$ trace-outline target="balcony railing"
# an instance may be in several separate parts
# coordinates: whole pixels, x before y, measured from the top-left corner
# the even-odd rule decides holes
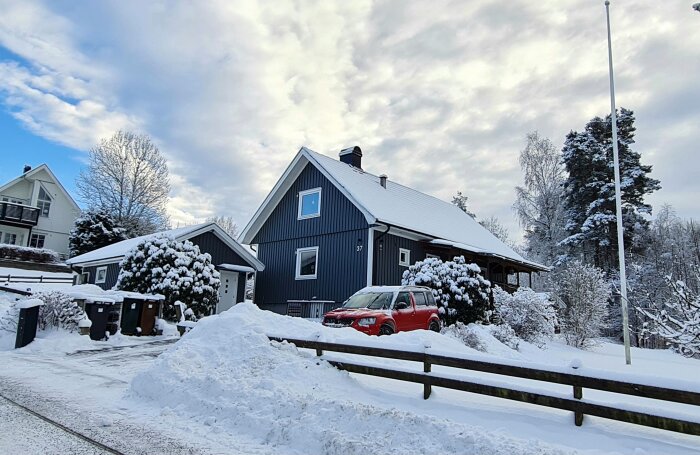
[[[39,216],[39,208],[8,202],[0,202],[0,223],[5,224],[23,227],[32,227],[37,225]]]

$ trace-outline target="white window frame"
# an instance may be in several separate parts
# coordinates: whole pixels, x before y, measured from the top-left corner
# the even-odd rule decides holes
[[[399,265],[402,266],[406,266],[406,267],[410,266],[410,260],[411,252],[409,249],[399,248]],[[405,254],[406,261],[402,261],[401,256]]]
[[[41,233],[32,233],[30,236],[29,242],[29,246],[32,247],[37,248],[44,248],[44,247],[46,240],[46,234]],[[32,246],[32,241],[35,236],[36,236],[37,240],[38,245],[39,237],[43,237],[42,241],[42,245],[41,247],[37,246]]]
[[[43,189],[45,195],[49,200],[41,199],[37,195],[37,202],[36,206],[40,209],[40,217],[49,217],[50,215],[51,205],[54,203],[53,198],[49,192],[43,185],[40,185],[39,195]],[[45,209],[48,202],[48,210]],[[45,210],[47,213],[44,214]]]
[[[107,274],[107,266],[97,267],[95,274],[95,284],[102,284],[106,282]],[[104,275],[103,279],[100,280],[100,272],[104,270]]]
[[[308,219],[313,218],[320,217],[321,212],[322,192],[322,188],[320,187],[309,189],[310,190],[300,191],[298,194],[298,220]],[[316,214],[306,215],[302,215],[302,205],[303,197],[310,194],[315,194],[313,193],[318,193],[318,210]]]
[[[317,279],[319,262],[319,256],[318,252],[319,248],[318,246],[311,247],[299,248],[296,251],[295,280],[302,280]],[[316,261],[315,271],[313,275],[300,275],[301,263],[301,253],[310,251],[315,251]]]

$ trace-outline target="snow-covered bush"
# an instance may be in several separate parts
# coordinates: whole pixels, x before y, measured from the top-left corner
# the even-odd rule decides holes
[[[486,321],[489,302],[490,282],[482,277],[480,268],[475,264],[465,262],[464,257],[460,256],[451,261],[444,262],[437,258],[427,258],[412,265],[403,273],[402,285],[417,285],[431,288],[436,301],[440,307],[439,309],[441,316],[448,325],[457,322],[467,323]]]
[[[546,295],[535,293],[532,289],[521,287],[515,293],[511,294],[498,287],[493,290],[495,309],[501,320],[509,325],[521,339],[537,345],[543,347],[547,339],[553,337],[557,323],[556,310]]]
[[[455,324],[445,327],[441,331],[442,334],[458,340],[468,347],[483,352],[487,352],[487,346],[481,339],[479,333],[474,329],[474,325],[472,324],[467,325],[457,321]]]
[[[671,277],[667,275],[666,280],[673,296],[664,302],[663,306],[660,310],[646,309],[639,310],[652,321],[644,324],[644,330],[652,334],[660,336],[678,352],[686,356],[693,357],[700,357],[700,293],[694,292],[685,281],[678,280],[674,281]],[[700,287],[700,267],[695,267],[694,271],[696,283]]]
[[[70,231],[69,244],[71,258],[123,240],[127,238],[125,229],[119,226],[116,220],[106,212],[102,211],[87,211],[75,221],[74,228]]]
[[[42,263],[59,263],[60,261],[59,255],[54,251],[41,248],[35,248],[6,244],[0,244],[0,258],[22,261]]]
[[[220,285],[219,273],[211,262],[211,256],[207,253],[201,253],[198,246],[189,241],[179,242],[165,235],[158,235],[144,239],[126,255],[120,264],[121,271],[116,285],[116,289],[154,294],[161,294],[165,296],[164,318],[175,322],[176,316],[173,304],[179,300],[187,304],[194,312],[197,318],[212,314],[218,301],[218,292]]]
[[[19,308],[17,307],[15,302],[0,301],[0,331],[15,333],[17,332],[17,329],[19,317]]]
[[[552,278],[553,282],[554,294],[561,303],[559,318],[561,329],[567,344],[580,348],[584,348],[590,345],[593,340],[600,335],[607,312],[607,303],[611,295],[611,288],[604,276],[603,271],[593,266],[587,265],[577,261],[572,261],[554,273]]]
[[[87,318],[86,313],[67,295],[62,292],[54,290],[35,293],[33,297],[42,300],[45,304],[39,307],[38,329],[45,330],[55,328],[69,331],[70,332],[78,331],[79,327],[79,322]]]
[[[495,324],[487,326],[492,336],[505,345],[509,347],[514,350],[518,350],[520,341],[516,333],[512,327],[506,323],[501,324]]]

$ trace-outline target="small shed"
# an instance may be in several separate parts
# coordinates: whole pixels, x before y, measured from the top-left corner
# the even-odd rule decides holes
[[[217,266],[220,275],[221,285],[219,291],[219,301],[216,308],[216,315],[227,310],[236,304],[245,300],[246,285],[249,279],[253,277],[256,271],[253,267],[248,266],[224,263]]]

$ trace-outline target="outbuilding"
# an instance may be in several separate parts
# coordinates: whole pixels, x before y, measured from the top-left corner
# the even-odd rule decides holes
[[[126,240],[77,256],[66,261],[80,276],[80,282],[84,284],[94,284],[105,290],[111,289],[116,285],[120,270],[120,263],[126,254],[140,243],[150,237],[165,235],[178,241],[188,240],[199,247],[201,252],[209,254],[213,263],[220,274],[221,284],[216,312],[219,313],[244,300],[247,281],[264,269],[264,265],[257,258],[250,249],[240,244],[214,222],[209,222],[170,230]]]

